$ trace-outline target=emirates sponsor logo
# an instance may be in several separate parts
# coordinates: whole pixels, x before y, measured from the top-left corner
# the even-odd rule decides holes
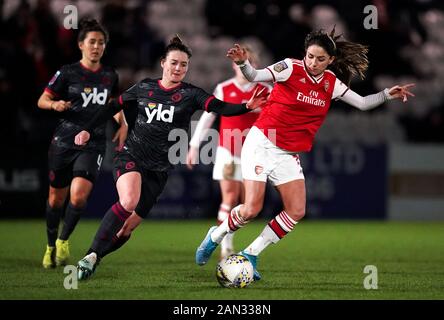
[[[302,102],[316,106],[323,107],[325,107],[326,103],[326,101],[320,98],[318,98],[318,92],[311,90],[310,92],[310,96],[307,96],[302,93],[303,92],[298,92],[297,96],[297,100]]]

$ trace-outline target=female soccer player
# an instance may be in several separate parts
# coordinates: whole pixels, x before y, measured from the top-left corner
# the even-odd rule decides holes
[[[298,153],[310,151],[316,133],[326,116],[332,99],[339,99],[361,110],[369,110],[389,100],[398,98],[407,101],[408,96],[413,96],[409,89],[413,84],[402,86],[398,85],[375,94],[363,97],[352,91],[348,86],[352,75],[358,74],[362,77],[368,65],[366,46],[346,41],[339,41],[332,30],[330,34],[320,31],[311,32],[305,39],[305,56],[302,60],[286,59],[261,70],[254,69],[246,58],[246,53],[237,45],[228,50],[227,56],[238,64],[246,78],[251,81],[274,81],[275,85],[264,109],[248,134],[241,153],[242,169],[246,194],[245,202],[232,210],[228,218],[218,227],[211,227],[201,244],[196,251],[196,263],[201,266],[206,263],[217,246],[226,234],[235,232],[256,216],[262,208],[267,178],[278,189],[283,202],[283,211],[270,221],[261,234],[241,253],[251,261],[255,271],[254,278],[258,281],[261,277],[257,270],[257,257],[270,243],[276,243],[288,233],[304,217],[306,198],[304,177]],[[326,68],[332,68],[347,85],[337,78],[335,74]]]
[[[144,79],[124,92],[117,101],[112,101],[108,107],[103,109],[102,113],[93,118],[75,138],[76,145],[86,145],[90,137],[90,128],[101,122],[112,114],[124,108],[137,108],[138,112],[135,125],[122,150],[115,156],[115,178],[119,199],[106,213],[96,234],[92,244],[85,257],[78,262],[78,280],[86,279],[91,276],[101,258],[123,245],[129,238],[132,232],[141,222],[155,204],[167,181],[168,173],[172,166],[169,156],[169,149],[175,142],[168,139],[169,133],[175,129],[187,130],[192,115],[196,110],[201,109],[229,116],[242,114],[265,104],[266,96],[258,89],[246,104],[232,104],[221,101],[201,89],[183,81],[188,69],[192,51],[176,36],[169,43],[161,60],[163,71],[161,79]]]
[[[213,170],[213,179],[219,181],[222,197],[222,202],[220,205],[217,217],[218,224],[222,223],[228,216],[232,208],[244,201],[244,191],[242,181],[240,154],[242,145],[248,131],[259,116],[260,109],[256,109],[254,112],[232,117],[221,116],[219,130],[219,144],[217,148]],[[214,96],[221,100],[232,103],[241,103],[249,100],[256,88],[261,89],[265,87],[267,93],[272,89],[271,85],[267,83],[251,83],[246,79],[237,65],[233,61],[232,66],[235,73],[234,77],[220,83],[215,87]],[[198,152],[201,141],[205,136],[207,131],[212,125],[217,116],[214,113],[204,112],[201,117],[197,125],[194,133],[190,141],[190,148],[187,157],[187,165],[190,170],[198,158]],[[220,257],[223,258],[233,253],[233,239],[234,233],[228,233],[223,239],[221,243],[221,253]],[[243,47],[246,51],[248,59],[252,65],[257,65],[258,59],[256,54],[248,47]]]
[[[49,178],[50,182],[46,213],[47,232],[48,244],[42,263],[44,268],[50,268],[59,265],[65,265],[69,256],[69,246],[68,239],[77,224],[86,205],[105,152],[105,124],[98,126],[94,129],[94,139],[85,147],[81,148],[73,143],[74,137],[88,120],[100,110],[104,108],[112,94],[115,94],[118,88],[118,76],[112,68],[102,65],[101,61],[108,39],[108,35],[105,29],[95,20],[82,20],[78,38],[78,44],[82,54],[81,60],[76,63],[63,66],[52,78],[38,101],[38,107],[42,109],[53,110],[60,113],[60,119],[49,148]],[[114,117],[120,126],[113,140],[119,140],[120,147],[126,138],[128,127],[122,111]],[[62,231],[58,237],[58,227],[69,192],[69,201],[64,215]]]

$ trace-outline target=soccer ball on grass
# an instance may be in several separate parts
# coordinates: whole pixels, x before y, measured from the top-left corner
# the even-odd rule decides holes
[[[245,257],[239,254],[233,254],[219,261],[216,267],[216,276],[218,281],[221,286],[229,288],[243,288],[247,286],[253,282],[253,274],[254,272],[253,267],[249,260]]]

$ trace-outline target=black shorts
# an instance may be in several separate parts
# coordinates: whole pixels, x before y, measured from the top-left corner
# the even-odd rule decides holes
[[[51,144],[48,154],[49,180],[52,187],[57,188],[63,188],[69,186],[73,177],[82,177],[94,183],[95,180],[98,174],[102,163],[103,157],[102,153],[92,151],[78,150],[65,148]]]
[[[138,165],[136,161],[127,151],[123,150],[118,152],[114,159],[114,178],[116,182],[120,176],[128,172],[139,172],[141,176],[142,180],[141,192],[139,201],[135,211],[140,217],[145,218],[156,203],[166,184],[168,177],[168,173],[164,171],[155,171],[149,170]]]

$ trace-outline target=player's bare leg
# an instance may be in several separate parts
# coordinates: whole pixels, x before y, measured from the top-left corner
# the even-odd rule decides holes
[[[304,217],[305,211],[306,196],[305,187],[305,180],[301,179],[299,180],[295,180],[279,185],[276,187],[280,194],[283,202],[284,210],[269,222],[262,232],[242,253],[252,260],[256,261],[257,257],[268,245],[277,243],[281,239],[294,228],[295,224]],[[256,281],[258,275],[255,274]]]

